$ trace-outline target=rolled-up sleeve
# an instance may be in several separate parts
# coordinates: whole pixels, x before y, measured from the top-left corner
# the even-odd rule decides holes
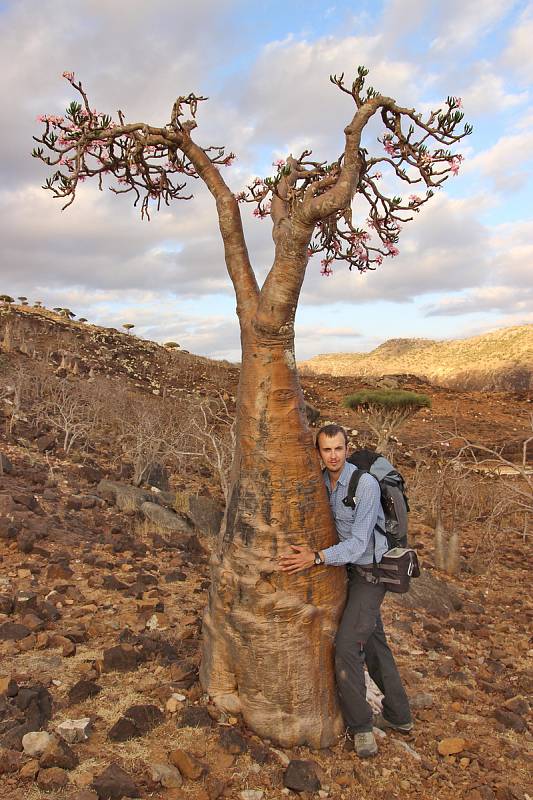
[[[363,474],[360,479],[355,497],[356,506],[354,512],[342,505],[342,501],[339,497],[332,508],[337,529],[341,535],[344,521],[349,526],[347,518],[343,519],[343,515],[353,515],[353,520],[346,533],[346,538],[340,536],[341,541],[337,544],[323,550],[325,565],[337,566],[357,562],[367,549],[377,521],[380,508],[380,490],[378,482],[368,474]]]

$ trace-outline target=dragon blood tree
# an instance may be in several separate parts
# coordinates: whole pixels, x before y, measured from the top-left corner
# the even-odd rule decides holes
[[[343,75],[330,78],[355,106],[346,128],[344,150],[334,161],[312,161],[310,150],[276,163],[275,176],[256,180],[236,196],[227,184],[220,170],[235,158],[222,147],[201,147],[195,134],[198,104],[206,98],[190,94],[176,99],[167,125],[158,128],[142,122],[127,123],[121,111],[116,121],[92,109],[82,85],[71,72],[63,74],[79,95],[63,116],[40,116],[45,128],[32,154],[55,170],[44,186],[68,206],[74,201],[80,182],[92,177],[118,194],[132,195],[143,216],[164,203],[187,198],[190,179],[202,179],[216,202],[226,266],[235,291],[242,344],[242,365],[237,402],[236,445],[229,484],[228,503],[212,565],[212,582],[203,630],[202,685],[218,706],[241,715],[254,731],[283,745],[329,746],[341,728],[335,692],[332,654],[335,630],[345,597],[345,578],[341,569],[321,567],[291,578],[277,570],[277,556],[292,544],[306,544],[318,550],[337,541],[310,429],[307,424],[294,355],[294,320],[301,287],[311,255],[322,253],[322,274],[329,275],[337,261],[363,272],[377,268],[384,258],[396,255],[401,225],[412,218],[450,174],[457,173],[462,157],[448,150],[472,130],[467,124],[461,129],[460,99],[449,97],[443,107],[425,117],[364,85],[368,70],[360,67],[355,81],[347,86]],[[272,266],[262,286],[257,283],[244,236],[239,203],[249,203],[258,218],[270,217],[274,244]],[[423,188],[423,195],[391,196],[382,188],[381,171],[389,171],[391,180]],[[373,118],[381,121],[380,154],[373,156],[362,146],[362,133]],[[367,206],[360,225],[351,218],[353,202]]]

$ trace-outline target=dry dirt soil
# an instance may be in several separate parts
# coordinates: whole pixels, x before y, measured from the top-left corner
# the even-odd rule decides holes
[[[479,551],[483,520],[462,530],[462,573],[452,578],[434,569],[431,513],[416,497],[411,517],[411,538],[421,557],[423,573],[412,593],[399,600],[387,597],[384,607],[385,626],[413,705],[416,727],[407,737],[393,732],[379,738],[379,755],[366,761],[357,759],[344,739],[324,751],[284,750],[255,736],[239,718],[222,715],[211,707],[197,680],[202,614],[210,579],[208,561],[222,499],[209,465],[170,475],[170,489],[131,488],[129,464],[121,463],[109,440],[65,455],[48,425],[36,430],[21,418],[12,422],[13,396],[5,391],[0,420],[0,657],[0,783],[2,800],[94,800],[112,797],[211,800],[220,797],[254,800],[289,797],[441,800],[527,800],[532,796],[532,666],[531,541],[512,533],[501,537],[488,563]],[[205,395],[219,389],[232,405],[239,368],[168,350],[119,332],[69,322],[49,313],[18,309],[1,315],[0,387],[6,388],[18,369],[29,371],[36,362],[69,380],[88,381],[93,375],[108,376],[110,392],[122,381],[141,396]],[[398,464],[409,480],[418,449],[454,430],[489,447],[504,447],[509,459],[518,459],[530,425],[531,399],[525,391],[509,394],[455,391],[419,382],[414,376],[397,379],[399,385],[430,393],[433,408],[407,425],[395,452]],[[306,374],[303,383],[307,400],[320,411],[321,420],[338,420],[349,428],[354,443],[369,441],[364,423],[341,405],[342,397],[365,384],[352,378]],[[66,720],[83,720],[77,741],[67,744],[56,732]],[[298,792],[288,786],[287,766],[296,760],[314,763],[290,767],[303,781]],[[52,735],[41,742],[21,737],[39,729]],[[177,514],[175,492],[182,498]]]

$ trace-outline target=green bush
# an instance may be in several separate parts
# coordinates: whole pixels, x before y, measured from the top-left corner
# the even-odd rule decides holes
[[[352,409],[365,408],[372,406],[387,409],[395,409],[406,408],[417,409],[431,406],[431,399],[426,395],[410,391],[395,389],[388,390],[383,389],[379,390],[362,390],[346,397],[343,402],[344,406]]]

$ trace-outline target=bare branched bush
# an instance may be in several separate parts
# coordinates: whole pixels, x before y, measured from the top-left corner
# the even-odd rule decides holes
[[[492,448],[472,442],[456,433],[446,436],[438,443],[418,451],[416,469],[410,483],[412,505],[429,511],[435,530],[435,566],[451,574],[457,574],[460,566],[460,536],[462,528],[473,524],[479,527],[479,535],[473,557],[479,567],[489,562],[504,537],[519,536],[525,543],[530,535],[530,521],[533,515],[533,471],[528,460],[528,451],[533,441],[533,435],[523,441],[520,463],[513,462],[502,455],[502,449]],[[452,440],[458,449],[452,454],[447,451]]]
[[[38,412],[38,420],[60,435],[62,439],[62,446],[65,452],[69,453],[75,444],[87,446],[97,433],[103,408],[103,397],[100,384],[93,384],[88,386],[85,382],[79,380],[50,378],[46,383]]]
[[[190,432],[191,422],[190,405],[186,398],[161,398],[141,397],[125,391],[120,398],[115,398],[114,411],[119,443],[122,455],[133,464],[134,470],[133,483],[138,486],[145,481],[156,464],[175,469],[179,468],[183,458],[198,455],[189,446],[191,442]]]
[[[214,471],[218,479],[225,498],[227,499],[229,486],[229,476],[236,444],[235,417],[228,407],[228,402],[224,395],[218,394],[199,403],[193,418],[192,429],[192,436],[195,441],[200,458]]]

